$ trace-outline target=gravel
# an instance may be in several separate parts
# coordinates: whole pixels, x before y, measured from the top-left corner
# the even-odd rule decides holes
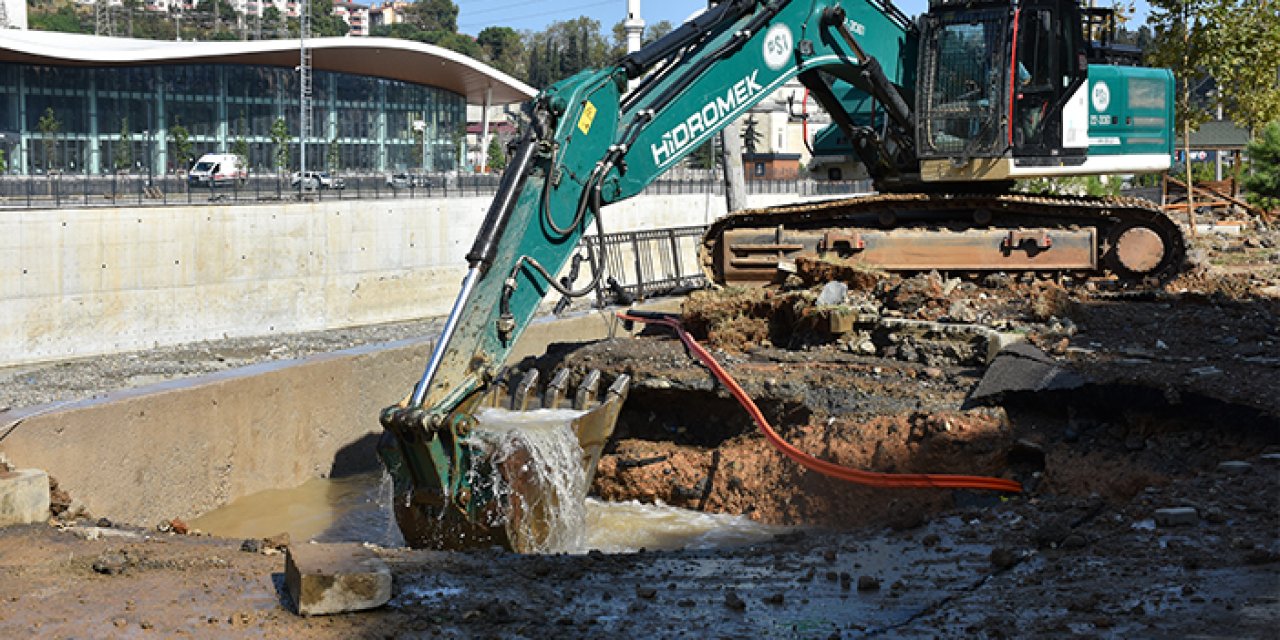
[[[436,334],[443,322],[442,317],[311,332],[215,340],[123,353],[0,368],[0,411],[56,403],[66,403],[100,396],[114,391],[144,386],[174,379],[187,378],[268,361],[288,360],[365,345],[384,343],[413,338],[427,338]]]

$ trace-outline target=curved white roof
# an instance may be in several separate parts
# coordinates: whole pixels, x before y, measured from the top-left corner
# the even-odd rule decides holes
[[[185,64],[200,62],[296,67],[299,63],[299,40],[221,41],[195,42],[128,39],[42,31],[4,30],[0,32],[0,61],[69,66],[140,66],[154,64]],[[314,69],[389,79],[442,88],[465,96],[469,104],[484,104],[486,89],[492,89],[492,104],[506,104],[524,101],[536,95],[536,90],[511,76],[462,54],[432,45],[399,39],[370,37],[330,37],[308,39]]]

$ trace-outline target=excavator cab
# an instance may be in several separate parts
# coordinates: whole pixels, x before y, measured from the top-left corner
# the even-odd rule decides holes
[[[923,160],[947,160],[959,164],[985,158],[1054,158],[1056,163],[1069,156],[1078,156],[1082,162],[1087,152],[1087,114],[1083,90],[1088,74],[1080,12],[1075,0],[1024,0],[1018,3],[959,0],[932,0],[929,12],[921,20],[922,32],[918,74],[917,111],[918,156]]]

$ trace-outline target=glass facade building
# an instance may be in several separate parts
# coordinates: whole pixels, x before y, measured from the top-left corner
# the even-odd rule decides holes
[[[245,149],[249,168],[256,173],[274,173],[278,149],[271,132],[280,119],[288,129],[288,171],[299,169],[299,75],[293,68],[267,65],[215,63],[158,64],[143,66],[62,66],[10,62],[0,64],[0,143],[11,174],[40,174],[54,171],[100,175],[120,170],[165,173],[188,169],[191,161],[205,153],[232,153]],[[308,170],[379,172],[408,170],[449,171],[458,168],[459,143],[466,127],[466,97],[449,90],[402,81],[330,71],[313,71],[311,138],[307,140],[306,157]],[[189,133],[191,158],[179,158],[174,135],[178,125]]]

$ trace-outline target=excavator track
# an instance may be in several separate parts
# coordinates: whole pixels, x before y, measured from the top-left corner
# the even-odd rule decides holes
[[[1178,274],[1185,263],[1186,243],[1181,227],[1146,199],[1119,197],[1053,196],[1014,194],[985,195],[885,194],[871,196],[739,211],[715,222],[704,236],[699,258],[706,275],[719,285],[767,285],[793,269],[797,257],[832,259],[889,271],[1012,272],[1062,273],[1095,278],[1110,278],[1127,287],[1163,282]]]

